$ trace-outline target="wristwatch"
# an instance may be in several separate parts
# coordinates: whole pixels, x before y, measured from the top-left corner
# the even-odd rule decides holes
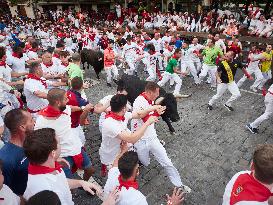
[[[82,106],[80,107],[82,111],[84,110],[86,106]]]

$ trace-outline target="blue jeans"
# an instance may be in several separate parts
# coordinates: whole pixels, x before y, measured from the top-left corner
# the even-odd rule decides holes
[[[72,170],[72,168],[75,164],[73,158],[70,156],[66,157],[63,158],[68,161],[70,165],[70,169],[69,167],[64,167],[63,169],[65,174],[67,178],[74,178],[74,173],[73,175],[71,168]],[[90,168],[92,165],[90,157],[88,155],[84,149],[82,148],[81,152],[83,156],[83,160],[82,167],[83,170],[86,169]]]

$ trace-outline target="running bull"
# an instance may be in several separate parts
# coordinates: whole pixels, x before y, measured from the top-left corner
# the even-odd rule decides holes
[[[160,93],[159,97],[155,100],[155,103],[164,106],[166,106],[166,110],[164,114],[161,115],[162,118],[166,123],[171,133],[175,133],[175,131],[171,123],[172,122],[176,122],[180,120],[180,118],[177,109],[177,101],[173,94],[172,93],[168,93],[162,88],[160,88]],[[147,81],[141,80],[135,76],[131,76],[124,74],[118,82],[118,86],[123,87],[128,93],[128,101],[132,104],[139,95],[143,92],[144,92],[145,86],[147,83]],[[183,97],[188,97],[191,95],[183,95]]]
[[[88,69],[90,64],[93,67],[96,74],[97,79],[100,79],[99,75],[102,70],[103,70],[104,66],[104,57],[102,52],[98,50],[86,49],[85,47],[81,52],[81,61],[84,67],[85,62],[86,64],[87,62],[87,67]]]

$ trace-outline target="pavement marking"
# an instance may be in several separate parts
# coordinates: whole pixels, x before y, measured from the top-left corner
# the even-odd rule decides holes
[[[252,94],[263,96],[261,93],[257,93],[252,91],[241,89],[239,90],[241,91]]]

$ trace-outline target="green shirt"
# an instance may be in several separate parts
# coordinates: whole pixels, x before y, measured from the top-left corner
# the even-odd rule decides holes
[[[209,65],[216,65],[216,60],[219,54],[221,57],[223,54],[223,53],[220,47],[215,46],[213,47],[208,47],[203,50],[202,55],[204,55],[204,64]]]
[[[171,58],[168,63],[167,67],[166,68],[166,72],[173,74],[174,72],[174,68],[177,67],[178,62],[177,61],[175,58]]]
[[[83,81],[83,73],[79,66],[73,63],[70,63],[68,67],[67,68],[69,78],[70,82],[73,78],[78,77],[82,78]]]

